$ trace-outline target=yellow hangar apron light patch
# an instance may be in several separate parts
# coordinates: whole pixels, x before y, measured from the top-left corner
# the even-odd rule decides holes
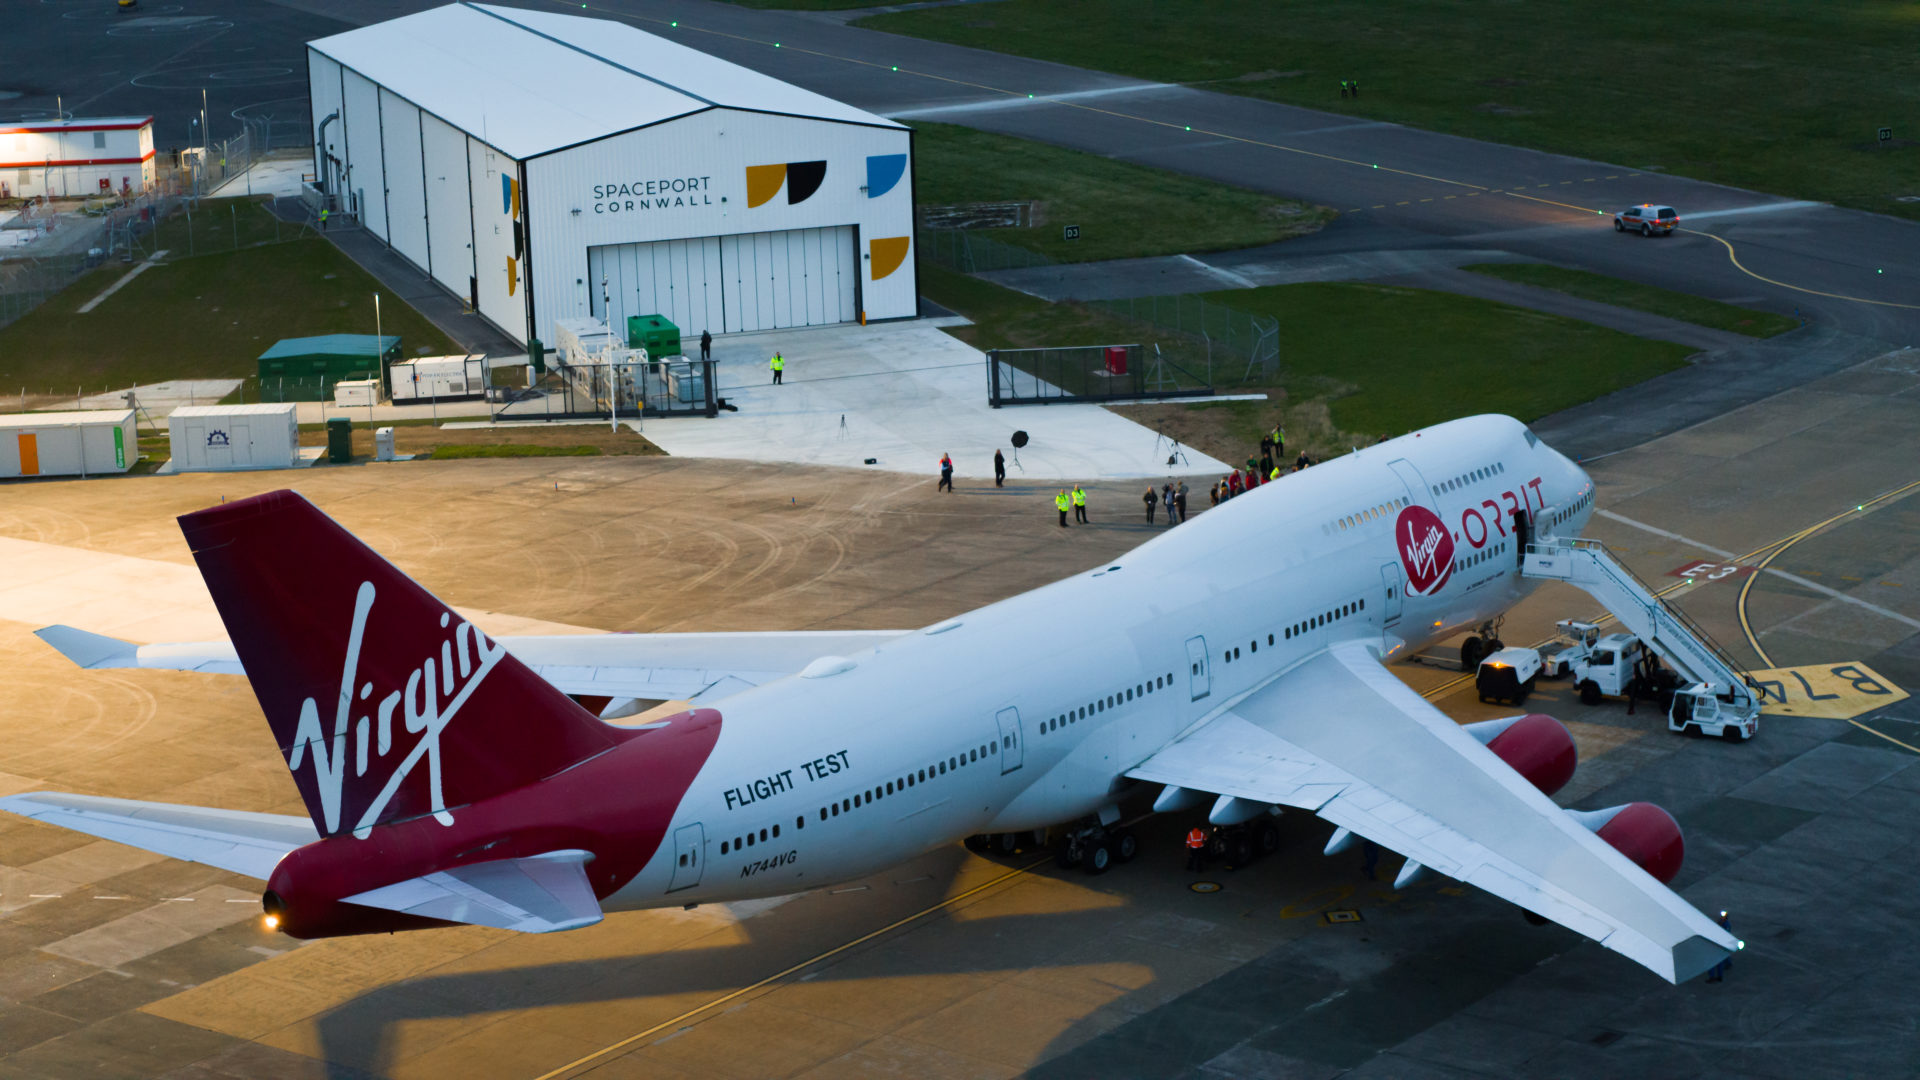
[[[1757,670],[1746,673],[1765,690],[1762,714],[1845,719],[1856,717],[1909,697],[1907,692],[1862,663],[1848,662]]]

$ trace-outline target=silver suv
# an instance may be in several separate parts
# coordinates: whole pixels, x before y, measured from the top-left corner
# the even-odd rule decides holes
[[[1614,226],[1617,232],[1635,230],[1645,237],[1659,234],[1670,234],[1679,224],[1678,214],[1672,207],[1653,204],[1641,204],[1616,213],[1614,217]]]

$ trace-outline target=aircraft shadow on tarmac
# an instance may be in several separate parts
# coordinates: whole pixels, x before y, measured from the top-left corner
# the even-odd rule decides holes
[[[1355,1045],[1406,1038],[1580,941],[1569,930],[1527,927],[1510,906],[1473,889],[1454,896],[1453,882],[1438,878],[1394,895],[1389,883],[1398,860],[1389,854],[1372,886],[1355,875],[1357,856],[1326,859],[1318,854],[1331,830],[1303,815],[1288,815],[1281,852],[1238,872],[1211,866],[1204,876],[1227,883],[1227,907],[1212,905],[1212,918],[1222,923],[1247,916],[1306,920],[1284,939],[1243,941],[1200,986],[1110,1033],[1091,1002],[1033,1059],[1035,1067],[1095,1038],[1095,1052],[1124,1070],[1141,1037],[1158,1056],[1174,1055],[1191,1068],[1194,1037],[1172,1048],[1157,1012],[1188,1013],[1195,997],[1230,999],[1236,1011],[1279,1025],[1329,994],[1348,989],[1353,1000],[1312,1014],[1313,1025],[1336,1024]],[[927,875],[943,887],[885,894],[879,908],[827,915],[816,907],[775,909],[783,918],[848,920],[843,928],[804,937],[764,915],[740,921],[746,942],[412,978],[371,989],[313,1021],[328,1076],[338,1080],[385,1074],[402,1025],[506,1012],[708,992],[724,994],[925,907],[929,896],[951,896],[960,868],[973,857],[954,844],[908,862],[890,874]],[[1129,962],[1128,941],[1141,941],[1140,953],[1178,944],[1166,939],[1167,924],[1198,925],[1191,915],[1166,917],[1168,903],[1187,896],[1188,875],[1177,873],[1179,834],[1187,823],[1154,819],[1140,860],[1103,880],[1121,888],[1116,902],[1067,911],[954,920],[943,911],[795,975],[807,981],[955,975]],[[1373,918],[1356,934],[1312,931],[1325,907],[1379,908],[1389,905],[1403,918]],[[638,1013],[626,1028],[609,1027],[595,1035],[610,1045],[663,1019]],[[1410,1010],[1398,1003],[1409,980],[1435,997],[1434,1004]],[[1206,1025],[1203,1042],[1251,1033],[1243,1021]],[[909,944],[911,956],[889,955],[909,932],[947,938]],[[1034,871],[1077,882],[1081,872],[1055,870],[1049,860]],[[1010,868],[1026,865],[1043,852],[995,861]],[[1390,1022],[1366,1018],[1390,1001]],[[622,1054],[676,1033],[665,1029]],[[688,1027],[722,1014],[716,1010],[686,1020]],[[629,911],[610,919],[645,919],[650,913]],[[1077,1053],[1071,1059],[1082,1076],[1089,1060]],[[1275,1038],[1300,1036],[1288,1022]],[[1594,949],[1603,968],[1618,959]],[[1231,1042],[1209,1049],[1198,1061],[1228,1048]]]

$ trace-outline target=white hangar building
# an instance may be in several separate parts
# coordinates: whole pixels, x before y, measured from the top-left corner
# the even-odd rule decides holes
[[[308,43],[316,173],[333,202],[512,338],[553,343],[558,319],[665,314],[689,336],[914,316],[917,307],[910,131],[902,125],[730,63],[620,22],[458,2]]]

